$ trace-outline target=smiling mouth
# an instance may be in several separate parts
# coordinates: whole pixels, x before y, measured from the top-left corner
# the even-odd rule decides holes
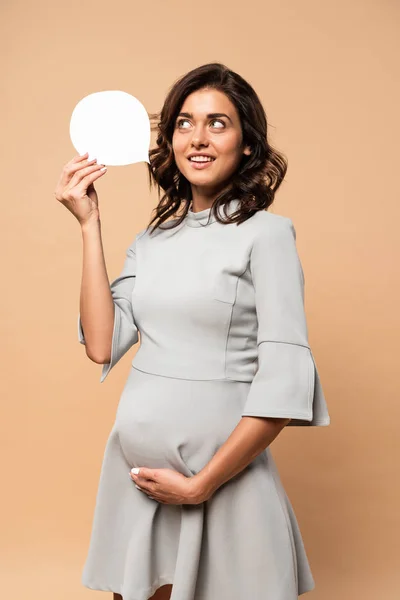
[[[216,160],[213,158],[208,158],[199,160],[193,160],[193,159],[189,157],[188,159],[191,164],[191,168],[194,170],[200,171],[201,170],[205,170],[211,166],[211,164]]]
[[[188,161],[189,160],[190,162],[201,163],[208,162],[212,162],[216,159],[212,157],[205,157],[199,158],[193,157],[189,157]]]

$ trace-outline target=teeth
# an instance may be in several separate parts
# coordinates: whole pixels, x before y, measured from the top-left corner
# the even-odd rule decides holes
[[[214,160],[214,159],[210,157],[206,157],[194,156],[192,158],[191,156],[189,160],[197,162],[205,162]]]

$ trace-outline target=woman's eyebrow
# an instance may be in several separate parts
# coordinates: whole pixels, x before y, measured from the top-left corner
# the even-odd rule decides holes
[[[207,116],[208,119],[213,118],[221,117],[225,117],[229,119],[232,122],[231,118],[226,114],[224,113],[209,113]],[[182,112],[178,114],[178,118],[179,116],[183,116],[189,118],[193,118],[193,114],[191,113],[186,112]]]

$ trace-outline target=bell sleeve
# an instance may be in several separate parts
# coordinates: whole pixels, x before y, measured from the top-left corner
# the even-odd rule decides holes
[[[110,287],[115,309],[111,353],[110,362],[103,364],[100,380],[100,384],[104,381],[110,371],[114,366],[122,357],[138,340],[138,330],[134,320],[133,309],[131,299],[136,277],[136,237],[134,241],[129,247],[126,252],[126,256],[122,271],[118,277],[111,282]],[[78,339],[81,344],[85,344],[85,339],[79,312],[78,319]]]
[[[242,411],[242,416],[253,416],[291,418],[289,425],[328,425],[330,420],[325,399],[317,369],[308,340],[308,335],[304,304],[304,275],[296,247],[296,232],[291,219],[276,214],[277,219],[270,220],[264,230],[258,233],[251,249],[250,268],[254,289],[258,328],[257,332],[258,368],[251,383],[246,401]]]

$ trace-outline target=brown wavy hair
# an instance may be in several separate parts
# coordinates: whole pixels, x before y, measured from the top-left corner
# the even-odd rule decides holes
[[[209,63],[195,68],[178,79],[169,90],[160,113],[149,114],[152,131],[157,130],[156,147],[150,150],[148,168],[150,190],[154,185],[158,187],[159,205],[154,209],[156,213],[149,223],[147,229],[155,222],[152,232],[171,216],[176,215],[183,205],[183,212],[171,228],[179,226],[187,214],[192,198],[191,185],[177,167],[172,146],[172,139],[176,119],[187,96],[200,89],[215,89],[224,93],[231,101],[237,109],[241,124],[244,145],[250,146],[251,155],[243,155],[236,171],[229,180],[229,188],[222,191],[215,199],[210,211],[220,223],[240,223],[248,219],[257,211],[267,209],[272,203],[276,192],[284,179],[287,169],[287,160],[285,156],[272,147],[267,138],[267,118],[263,107],[253,87],[239,75],[221,63]],[[218,208],[234,199],[240,200],[239,209],[222,220],[218,212]],[[164,193],[160,199],[161,189]]]

